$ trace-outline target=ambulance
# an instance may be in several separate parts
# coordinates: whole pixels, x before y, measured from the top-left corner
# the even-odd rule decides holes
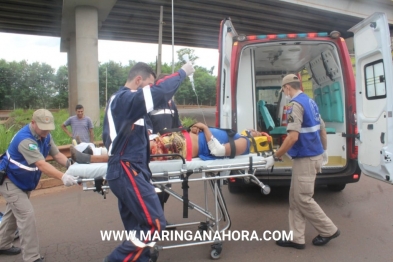
[[[287,100],[280,90],[282,77],[290,73],[297,74],[301,80],[303,92],[315,100],[319,108],[320,114],[326,125],[328,162],[317,176],[316,185],[326,185],[332,191],[342,191],[347,184],[359,181],[361,173],[391,183],[393,182],[393,166],[392,162],[393,142],[393,103],[392,99],[393,85],[393,76],[390,33],[385,13],[376,13],[348,30],[354,33],[355,64],[353,64],[345,41],[337,31],[329,32],[297,33],[258,35],[243,35],[237,33],[229,18],[222,21],[219,40],[219,62],[217,82],[216,126],[222,128],[230,128],[239,132],[246,129],[253,129],[268,133],[274,144],[269,148],[268,144],[262,146],[267,152],[279,148],[286,136],[287,115],[286,110]],[[281,162],[276,162],[273,170],[260,170],[255,174],[259,180],[270,186],[290,186],[292,160],[286,155]],[[237,193],[253,182],[240,178],[228,179],[229,192]]]

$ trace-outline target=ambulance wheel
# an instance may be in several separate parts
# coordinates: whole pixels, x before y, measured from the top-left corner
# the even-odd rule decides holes
[[[217,251],[219,250],[214,249],[210,252],[212,253],[210,254],[212,259],[215,260],[219,259],[220,257],[220,253],[222,253]]]
[[[243,187],[235,182],[228,182],[228,189],[230,193],[234,194],[241,193],[243,191]]]
[[[343,190],[345,188],[346,184],[345,183],[343,184],[333,184],[327,185],[328,189],[333,192],[339,192]]]

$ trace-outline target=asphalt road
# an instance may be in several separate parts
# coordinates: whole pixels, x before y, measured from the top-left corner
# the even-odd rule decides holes
[[[298,250],[291,248],[282,248],[275,245],[274,241],[224,241],[220,261],[329,261],[393,261],[392,243],[393,229],[393,186],[362,176],[358,183],[348,185],[342,192],[334,193],[323,187],[317,188],[315,192],[315,199],[327,214],[341,230],[341,236],[322,247],[313,246],[310,241],[318,234],[309,223],[306,229],[306,250]],[[119,230],[123,229],[117,208],[117,198],[110,193],[105,200],[98,193],[82,191],[81,187],[75,186],[71,188],[58,187],[33,192],[31,199],[35,209],[41,252],[47,262],[80,261],[101,261],[120,241],[101,241],[100,230]],[[288,188],[272,188],[271,195],[263,196],[258,189],[253,189],[241,194],[230,194],[226,186],[222,187],[223,192],[232,222],[231,231],[239,230],[254,231],[261,237],[266,230],[275,231],[288,230]],[[164,250],[160,252],[158,261],[210,261],[210,244]],[[203,217],[194,210],[189,210],[189,219],[182,219],[182,204],[171,197],[165,207],[165,213],[168,220],[173,223],[203,221]],[[204,203],[203,183],[197,182],[190,184],[190,200],[200,205]],[[209,125],[214,124],[214,109],[203,109]],[[21,261],[21,255],[12,257],[0,256],[0,261]],[[0,211],[5,209],[4,199],[0,198]],[[180,184],[174,184],[173,188],[180,192]],[[183,229],[196,231],[195,225]],[[181,114],[191,114],[194,112],[185,112],[182,109]],[[209,208],[214,207],[210,197]],[[19,246],[19,241],[15,241],[15,245]],[[170,243],[159,243],[165,245]]]

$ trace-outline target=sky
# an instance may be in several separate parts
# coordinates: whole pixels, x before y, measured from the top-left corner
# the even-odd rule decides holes
[[[30,63],[36,62],[47,63],[57,70],[61,66],[67,64],[67,53],[60,53],[60,38],[17,34],[0,33],[0,59],[4,59],[9,62],[26,60]],[[117,41],[99,40],[98,47],[98,56],[99,62],[104,63],[111,60],[117,62],[127,65],[129,60],[134,60],[138,62],[155,62],[158,51],[158,44],[151,44]],[[196,48],[186,47],[193,49],[195,55],[199,57],[194,64],[209,69],[215,65],[214,75],[217,75],[218,52],[217,49]],[[172,45],[163,45],[162,50],[162,62],[171,64],[172,60]],[[174,58],[177,62],[177,55],[176,51],[185,47],[175,46],[175,52]]]

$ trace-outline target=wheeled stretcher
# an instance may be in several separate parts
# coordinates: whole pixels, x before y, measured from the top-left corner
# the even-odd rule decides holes
[[[193,158],[191,162],[183,159],[160,161],[152,161],[149,165],[152,172],[152,184],[156,186],[156,191],[164,191],[183,203],[183,218],[188,218],[188,210],[192,209],[203,215],[207,219],[203,221],[171,225],[176,228],[193,225],[198,225],[198,229],[201,234],[206,231],[218,232],[220,233],[230,228],[231,224],[230,216],[225,203],[224,197],[221,191],[221,186],[227,179],[239,177],[248,178],[250,182],[254,183],[260,187],[263,194],[270,194],[270,187],[259,181],[254,175],[257,169],[266,169],[266,162],[265,158],[256,154],[237,156],[232,159],[222,159],[205,161],[198,158]],[[77,181],[83,185],[83,190],[90,190],[97,191],[105,197],[110,187],[105,182],[107,163],[97,163],[93,164],[74,164],[67,171],[67,173],[78,176]],[[156,261],[160,250],[206,244],[211,244],[211,256],[214,260],[219,258],[222,250],[222,241],[219,239],[210,239],[205,241],[193,242],[165,246],[155,245],[152,254],[152,261]],[[203,181],[205,206],[202,207],[189,200],[188,189],[190,184],[199,181]],[[183,192],[180,194],[166,185],[181,183]],[[212,210],[209,210],[208,203],[208,188],[212,189],[213,206]],[[89,186],[93,180],[95,186]]]

